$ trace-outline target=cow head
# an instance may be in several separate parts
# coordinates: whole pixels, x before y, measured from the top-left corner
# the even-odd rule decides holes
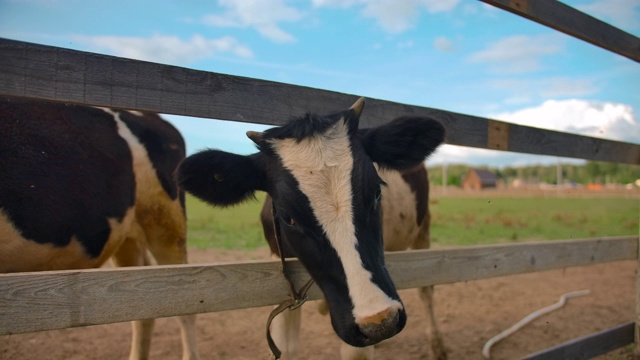
[[[361,98],[348,110],[325,116],[307,115],[293,120],[284,126],[271,128],[261,133],[251,132],[247,134],[257,145],[259,152],[244,156],[213,150],[202,151],[185,159],[178,170],[179,182],[188,192],[216,206],[229,206],[253,197],[255,190],[265,191],[272,197],[283,244],[286,250],[299,258],[321,289],[328,303],[333,327],[342,340],[354,346],[369,346],[397,334],[406,324],[405,310],[384,264],[380,206],[381,188],[385,185],[378,175],[374,165],[401,170],[421,163],[444,140],[444,127],[435,120],[415,117],[403,117],[376,128],[358,130],[359,118],[365,102]]]

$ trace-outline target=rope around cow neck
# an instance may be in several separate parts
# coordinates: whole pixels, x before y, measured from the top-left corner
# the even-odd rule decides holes
[[[266,332],[267,342],[276,360],[280,358],[281,352],[273,340],[271,335],[270,326],[274,318],[288,308],[291,311],[296,309],[304,304],[308,298],[307,293],[310,288],[314,283],[314,279],[309,279],[305,285],[297,292],[294,284],[286,270],[286,263],[281,240],[280,228],[276,212],[275,203],[272,210],[273,215],[274,231],[277,246],[281,262],[281,267],[284,278],[287,280],[289,287],[289,298],[281,303],[270,313],[266,326]]]

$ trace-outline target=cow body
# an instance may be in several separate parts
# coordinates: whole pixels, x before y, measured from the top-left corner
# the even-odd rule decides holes
[[[116,266],[151,265],[148,250],[159,264],[186,264],[186,220],[183,193],[176,184],[174,174],[178,164],[185,156],[184,140],[175,128],[154,114],[16,99],[0,99],[0,273],[91,268],[99,267],[111,258]],[[140,359],[148,356],[153,319],[134,323],[131,359]],[[181,317],[185,360],[197,358],[195,339],[195,316]]]
[[[430,247],[430,215],[428,206],[429,200],[429,186],[426,165],[423,163],[415,167],[401,171],[382,169],[378,169],[378,174],[386,185],[382,189],[382,199],[381,204],[384,247],[385,251],[402,251],[408,249],[426,249]],[[295,359],[299,350],[300,308],[282,314],[280,320],[274,323],[273,337],[288,351],[288,358]],[[442,336],[437,326],[433,308],[433,286],[419,288],[419,294],[424,304],[427,318],[426,334],[432,358],[441,360],[446,358],[446,351],[443,344]],[[275,236],[273,219],[272,199],[267,196],[260,215],[264,233],[274,257],[279,257],[279,250]],[[343,360],[352,359],[374,359],[374,347],[356,348],[343,343],[341,354]],[[326,302],[320,301],[319,308],[322,313],[326,313]],[[291,256],[291,249],[282,249],[287,256]]]
[[[358,129],[359,120],[365,101],[361,98],[350,109],[324,116],[309,114],[293,119],[284,126],[269,129],[262,133],[247,133],[260,152],[247,157],[209,149],[189,157],[179,167],[179,182],[187,191],[216,206],[230,206],[252,197],[256,190],[262,190],[270,195],[285,255],[298,257],[325,296],[334,331],[346,343],[354,347],[369,346],[395,335],[405,326],[406,316],[403,305],[384,265],[381,218],[381,194],[385,186],[373,163],[384,169],[406,170],[418,166],[444,139],[444,127],[434,120],[416,117],[403,117],[376,128]],[[296,352],[286,341],[288,334],[284,334],[285,341],[274,336],[276,343],[287,357]],[[288,317],[281,315],[274,320],[273,328],[280,328],[278,322]]]

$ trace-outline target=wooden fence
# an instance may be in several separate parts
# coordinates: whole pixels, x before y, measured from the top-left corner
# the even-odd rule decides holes
[[[0,308],[7,309],[3,316],[16,321],[0,321],[0,335],[129,321],[130,320],[228,310],[277,304],[287,298],[288,287],[281,273],[280,263],[276,261],[254,261],[217,265],[187,265],[43,272],[0,275]],[[388,253],[386,259],[386,264],[396,285],[400,289],[473,280],[606,262],[635,259],[638,251],[638,237],[609,238],[466,247],[452,250],[426,250]],[[290,260],[292,277],[298,288],[304,284],[309,277],[297,260]],[[320,299],[320,291],[314,286],[309,294],[310,299]]]
[[[339,104],[350,105],[358,96],[243,77],[220,74],[4,39],[0,39],[0,95],[150,111],[162,113],[277,125],[294,115],[309,111],[322,112]],[[0,275],[1,335],[119,322],[139,319],[218,311],[276,304],[286,299],[288,289],[277,261],[261,261],[216,265],[189,265],[45,272]],[[450,250],[413,251],[387,254],[387,265],[398,288],[410,288],[621,260],[638,259],[638,236],[469,247]],[[441,121],[448,130],[447,143],[462,146],[632,164],[640,164],[640,145],[532,128],[474,116],[368,98],[366,111],[361,120],[362,126],[375,126],[401,115],[411,114],[429,116]],[[640,39],[555,1],[485,0],[484,1],[567,33],[636,61],[640,61]],[[618,328],[597,336],[615,348],[629,343],[635,325]],[[309,277],[299,263],[291,260],[293,277],[299,285]],[[636,291],[638,311],[640,315],[640,276]],[[315,287],[309,296],[319,298],[319,291]]]

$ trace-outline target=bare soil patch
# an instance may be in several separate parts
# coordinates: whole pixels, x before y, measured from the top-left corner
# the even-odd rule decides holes
[[[533,311],[556,302],[563,293],[590,288],[590,295],[569,300],[564,308],[538,319],[517,333],[494,346],[492,350],[492,359],[515,359],[575,338],[634,320],[636,268],[636,261],[624,261],[597,265],[437,286],[435,296],[437,316],[451,359],[482,359],[481,350],[486,341]],[[70,360],[93,359],[124,359],[128,357],[131,330],[128,323],[115,324],[0,337],[0,359],[61,359]],[[265,337],[265,323],[271,307],[203,314],[198,317],[198,337],[202,359],[268,359],[269,353]],[[408,325],[399,335],[377,346],[377,359],[427,359],[427,345],[424,339],[424,316],[422,306],[415,290],[404,290],[400,292],[408,312]],[[337,359],[340,343],[331,328],[328,318],[318,314],[314,303],[303,306],[302,356],[306,359]],[[174,319],[158,319],[152,343],[152,359],[181,359],[181,348],[177,323]],[[228,261],[250,259],[264,259],[268,256],[266,247],[254,251],[190,250],[190,262],[195,263]],[[602,357],[604,359],[631,359],[629,352],[617,351]]]

